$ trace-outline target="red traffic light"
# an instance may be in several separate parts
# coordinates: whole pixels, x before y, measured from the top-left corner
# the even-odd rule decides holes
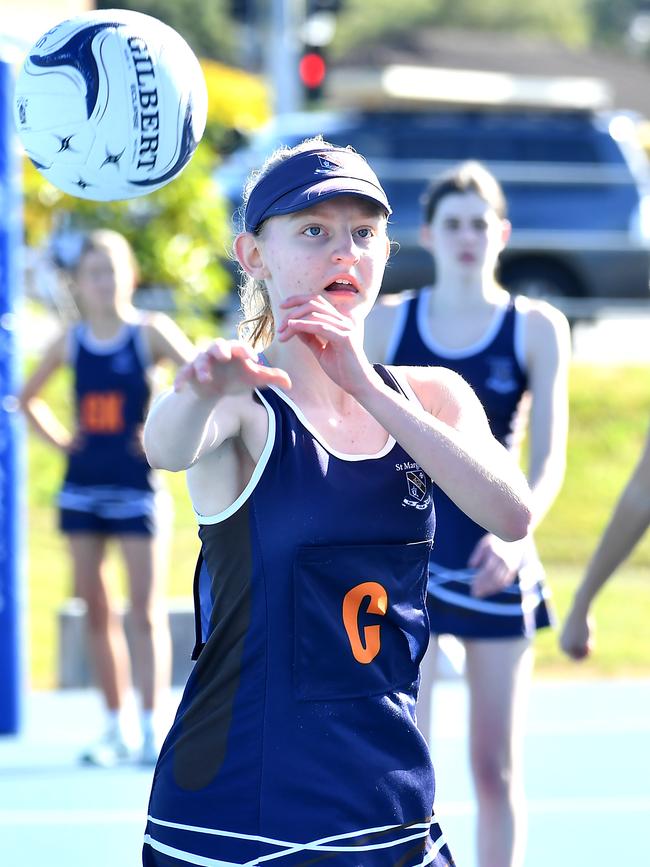
[[[308,51],[301,57],[299,65],[299,72],[300,78],[305,87],[312,89],[319,88],[323,83],[326,75],[327,67],[324,58],[317,51]]]

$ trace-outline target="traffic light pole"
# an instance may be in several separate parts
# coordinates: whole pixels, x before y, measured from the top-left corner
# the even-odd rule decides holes
[[[269,25],[268,29],[269,35],[267,46],[267,67],[274,94],[274,112],[278,115],[299,110],[301,106],[301,89],[297,71],[300,54],[300,32],[304,21],[305,9],[305,0],[271,0]]]

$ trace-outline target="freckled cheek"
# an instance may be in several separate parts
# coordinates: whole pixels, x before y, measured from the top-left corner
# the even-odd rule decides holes
[[[304,290],[307,285],[307,281],[301,277],[297,277],[294,282],[295,288],[299,294]]]
[[[309,273],[303,267],[278,268],[272,272],[273,276],[273,281],[280,290],[283,295],[292,294],[298,294],[307,290],[310,284]]]
[[[309,291],[314,282],[315,275],[322,272],[322,263],[317,270],[317,265],[318,261],[317,257],[311,256],[303,256],[300,260],[296,259],[296,264],[293,270],[293,274],[296,287]]]

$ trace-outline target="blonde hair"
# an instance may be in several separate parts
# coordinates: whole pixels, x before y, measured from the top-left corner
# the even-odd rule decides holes
[[[255,349],[263,349],[271,343],[275,334],[275,325],[268,291],[264,282],[255,279],[240,267],[240,281],[239,290],[242,319],[237,328],[238,336],[249,343]],[[284,145],[276,149],[265,161],[260,169],[252,172],[249,176],[243,189],[242,204],[237,215],[240,225],[239,232],[244,231],[244,215],[247,203],[256,184],[275,166],[298,153],[322,147],[326,148],[335,147],[319,135],[305,140],[292,147]],[[264,223],[255,232],[258,236],[263,231]]]

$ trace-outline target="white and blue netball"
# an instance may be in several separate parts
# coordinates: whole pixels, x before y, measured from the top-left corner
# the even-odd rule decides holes
[[[15,123],[27,155],[42,174],[62,191],[86,199],[105,201],[138,197],[158,189],[176,178],[190,160],[203,133],[207,114],[207,90],[199,62],[185,40],[174,29],[145,14],[118,9],[92,12],[64,21],[44,34],[30,50],[17,77],[14,100]]]

